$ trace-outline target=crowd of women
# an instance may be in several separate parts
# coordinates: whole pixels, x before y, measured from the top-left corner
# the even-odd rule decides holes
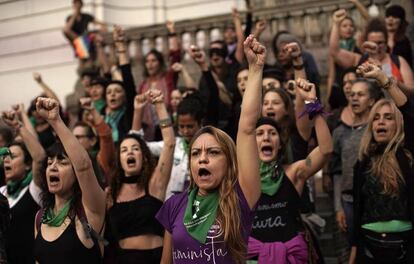
[[[101,67],[97,70],[86,69],[80,74],[86,95],[79,100],[80,112],[77,120],[67,115],[53,91],[37,73],[34,78],[44,92],[26,110],[22,104],[17,104],[1,114],[4,125],[0,129],[0,153],[2,165],[0,194],[0,263],[260,263],[324,263],[314,228],[307,217],[314,211],[307,181],[322,169],[326,182],[333,181],[333,197],[338,226],[347,236],[349,244],[349,263],[414,263],[414,178],[413,171],[414,137],[414,80],[411,49],[404,32],[407,25],[404,8],[394,5],[387,8],[384,19],[370,18],[361,2],[352,0],[366,20],[357,38],[357,26],[344,9],[334,11],[329,44],[328,98],[321,100],[321,82],[315,60],[295,36],[286,31],[278,32],[272,43],[277,64],[267,65],[267,52],[259,37],[266,25],[259,20],[252,30],[252,9],[248,6],[246,29],[243,33],[240,15],[233,9],[233,23],[224,30],[224,40],[211,41],[207,52],[194,45],[183,52],[172,22],[167,23],[170,53],[167,67],[162,53],[154,49],[144,56],[144,79],[135,84],[124,31],[116,25],[113,30],[113,49],[117,56],[117,65],[109,65],[102,47],[102,38],[95,37],[95,51]],[[79,27],[95,20],[80,12],[82,1],[74,0],[74,14],[67,19],[64,33],[72,42],[85,32]],[[202,72],[198,86],[180,60],[185,51],[189,54]]]

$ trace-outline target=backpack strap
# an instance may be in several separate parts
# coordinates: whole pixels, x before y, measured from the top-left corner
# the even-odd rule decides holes
[[[39,232],[41,225],[42,222],[41,221],[43,216],[46,209],[44,208],[42,208],[38,210],[35,217],[35,224],[37,231],[38,232]]]
[[[105,246],[109,244],[107,240],[93,229],[88,222],[84,208],[81,202],[80,202],[76,204],[75,205],[75,212],[79,219],[82,225],[85,234],[88,239],[90,238],[99,242],[102,242]],[[100,231],[101,233],[104,227],[104,223]]]

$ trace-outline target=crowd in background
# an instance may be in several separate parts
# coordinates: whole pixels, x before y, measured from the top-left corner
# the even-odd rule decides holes
[[[195,45],[184,51],[173,22],[166,22],[169,50],[167,58],[154,48],[144,55],[142,80],[133,77],[125,30],[118,26],[111,27],[82,11],[82,0],[73,0],[73,13],[67,17],[63,31],[80,65],[80,78],[85,94],[79,101],[79,115],[69,114],[41,75],[34,72],[33,79],[43,91],[27,108],[18,101],[1,114],[3,124],[0,128],[0,263],[221,263],[325,263],[317,240],[325,221],[316,214],[309,179],[322,170],[326,189],[332,186],[332,199],[338,228],[346,236],[350,263],[414,263],[414,163],[414,80],[412,47],[405,33],[408,24],[403,6],[388,5],[383,16],[371,17],[363,4],[356,0],[351,0],[363,18],[363,25],[357,25],[344,9],[333,11],[329,38],[327,92],[322,91],[322,80],[314,57],[294,34],[282,30],[273,37],[272,46],[276,64],[266,65],[268,53],[260,38],[266,27],[265,21],[252,22],[254,9],[247,0],[246,24],[243,30],[242,19],[236,8],[232,12],[232,22],[223,30],[223,40],[211,41],[206,51]],[[198,81],[180,61],[187,52],[202,73]],[[104,48],[104,41],[110,33],[116,61],[113,65]],[[101,28],[98,32],[87,32],[90,23]]]

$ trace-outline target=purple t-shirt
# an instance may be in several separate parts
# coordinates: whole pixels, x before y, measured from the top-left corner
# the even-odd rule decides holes
[[[189,235],[183,223],[184,214],[186,209],[188,198],[188,193],[184,192],[179,194],[174,195],[166,201],[157,214],[156,218],[172,236],[173,248],[173,263],[178,264],[209,263],[222,264],[228,264],[233,263],[230,253],[224,243],[224,234],[220,223],[216,220],[210,229],[207,236],[206,245],[202,244]],[[238,183],[236,189],[239,200],[240,211],[242,230],[240,230],[243,238],[246,244],[251,230],[252,220],[254,216],[254,210],[250,210],[248,203]]]

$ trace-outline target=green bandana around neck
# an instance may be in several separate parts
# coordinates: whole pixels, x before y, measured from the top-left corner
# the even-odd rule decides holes
[[[270,196],[272,196],[277,193],[281,185],[282,180],[284,175],[284,171],[279,169],[279,165],[278,165],[277,161],[274,161],[267,163],[260,161],[260,165],[261,187],[261,192]]]
[[[182,139],[183,148],[186,154],[188,155],[189,153],[189,143],[185,140],[187,139],[183,138]]]
[[[16,181],[12,180],[8,181],[7,186],[7,195],[14,199],[18,197],[20,193],[25,187],[29,185],[32,180],[32,171],[30,170],[23,179]]]
[[[102,109],[106,106],[106,101],[104,99],[100,99],[96,101],[94,101],[94,106],[97,112],[100,113],[101,113]]]
[[[104,121],[108,124],[109,124],[112,130],[112,137],[114,142],[118,142],[119,140],[119,136],[118,125],[120,121],[126,110],[126,107],[124,106],[123,105],[120,109],[116,110],[113,111],[108,114],[105,115]]]
[[[50,226],[57,227],[61,226],[68,214],[72,204],[73,198],[70,198],[64,205],[62,209],[56,214],[54,213],[53,208],[47,208],[44,213],[42,217],[42,223]]]
[[[212,192],[205,196],[201,196],[197,195],[198,191],[198,188],[193,188],[188,195],[188,199],[187,206],[185,212],[183,221],[184,225],[191,237],[192,237],[201,243],[205,244],[208,232],[210,228],[214,222],[216,218],[217,210],[219,202],[219,198],[218,191]]]
[[[344,39],[340,40],[340,48],[343,49],[347,50],[348,51],[354,51],[354,50],[356,43],[355,39],[354,38],[350,38],[348,39]]]

